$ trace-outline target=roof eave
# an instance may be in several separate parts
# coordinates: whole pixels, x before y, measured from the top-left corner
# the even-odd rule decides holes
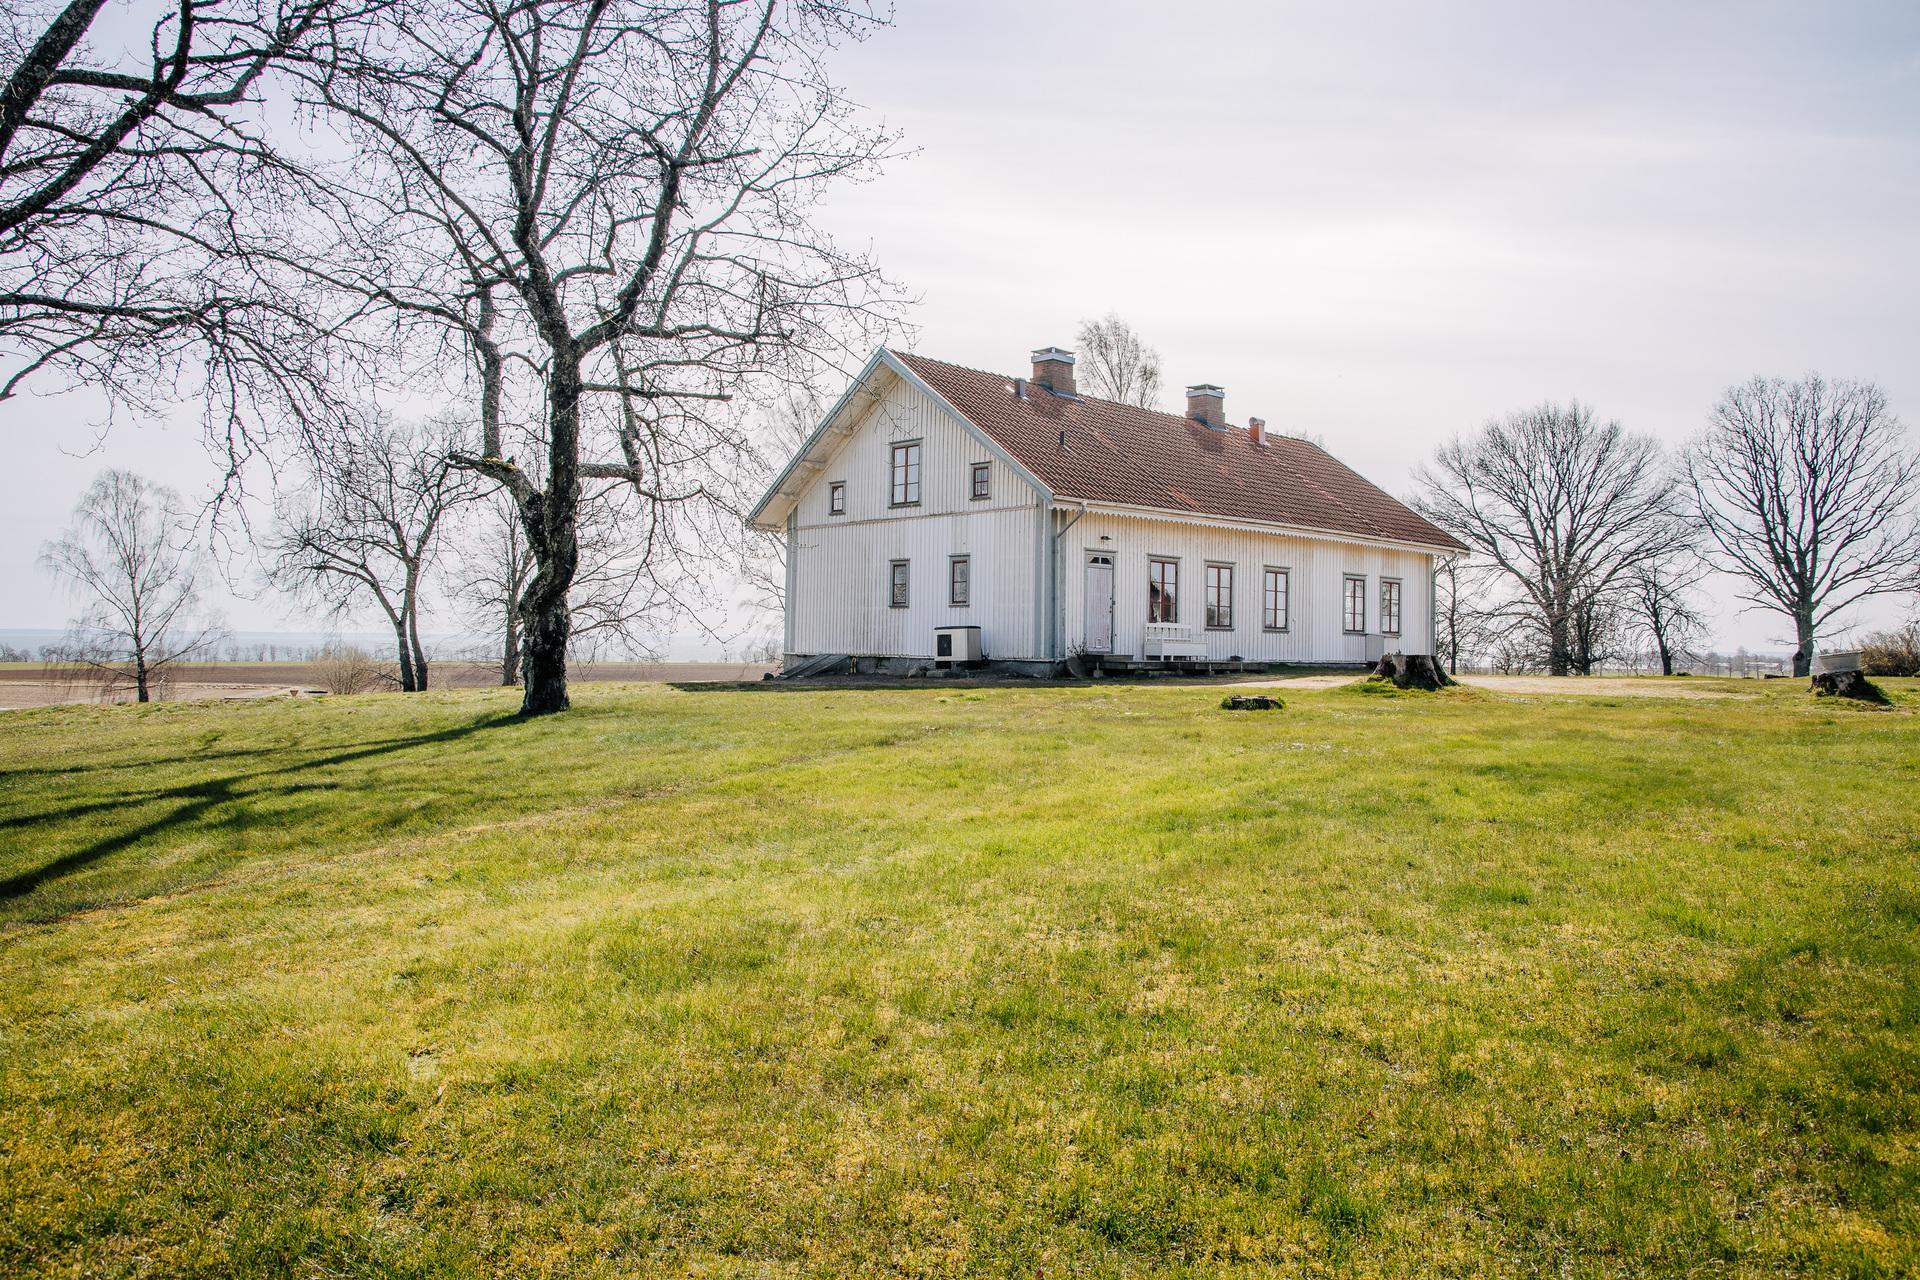
[[[1080,498],[1071,494],[1060,494],[1057,501],[1081,506],[1091,512],[1146,519],[1243,529],[1257,532],[1280,533],[1323,540],[1365,544],[1426,554],[1458,555],[1466,553],[1466,548],[1445,543],[1431,543],[1288,522],[1266,521],[1227,516],[1186,509],[1156,507]]]
[[[792,503],[798,502],[798,493],[787,494],[784,489],[826,437],[857,394],[865,388],[879,368],[885,367],[930,400],[987,449],[991,456],[1049,500],[1054,494],[1050,486],[974,421],[969,418],[887,347],[879,347],[768,489],[744,521],[748,527],[765,532],[779,532]],[[777,517],[769,518],[783,497],[789,506],[779,509]]]
[[[778,520],[768,521],[765,516],[778,500],[784,497],[796,503],[799,494],[784,494],[785,485],[803,465],[857,395],[866,385],[886,354],[885,348],[877,348],[844,392],[820,421],[774,480],[744,521],[747,527],[766,532],[774,532],[782,529],[787,511],[781,510]]]

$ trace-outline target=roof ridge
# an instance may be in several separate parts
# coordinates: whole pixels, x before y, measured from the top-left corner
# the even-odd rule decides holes
[[[1199,420],[1189,416],[1165,410],[1131,404],[1127,402],[1089,395],[1076,391],[1058,398],[1089,404],[1104,405],[1130,412],[1140,413],[1168,419],[1173,423],[1185,425]],[[983,376],[997,378],[1012,382],[1018,380],[1017,375],[1009,375],[991,370],[980,369],[913,353],[901,352],[888,348],[895,355]],[[1059,395],[1047,388],[1050,394]],[[1229,426],[1227,432],[1235,429]]]
[[[888,348],[886,353],[1029,471],[1058,498],[1080,502],[1108,502],[1162,511],[1256,521],[1369,539],[1382,538],[1438,548],[1459,547],[1459,541],[1333,455],[1323,444],[1275,431],[1261,445],[1244,428],[1218,427],[1188,416],[1097,397],[1060,394],[1009,395],[1009,375]]]

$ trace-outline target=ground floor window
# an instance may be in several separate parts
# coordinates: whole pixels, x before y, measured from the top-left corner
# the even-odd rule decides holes
[[[1398,580],[1385,579],[1381,580],[1380,606],[1380,625],[1383,633],[1397,635],[1401,630],[1401,584]]]
[[[1172,559],[1150,558],[1148,566],[1149,588],[1149,606],[1148,623],[1172,623],[1178,621],[1178,562]]]
[[[949,601],[951,606],[964,607],[970,603],[970,557],[965,555],[956,555],[949,558]]]
[[[1267,567],[1264,571],[1262,608],[1263,616],[1263,627],[1268,630],[1286,630],[1289,625],[1289,570],[1282,568]]]
[[[1366,608],[1365,577],[1347,576],[1344,580],[1343,626],[1345,631],[1351,633],[1364,632],[1366,628]]]
[[[895,608],[906,608],[909,603],[909,588],[910,562],[906,560],[890,561],[889,576],[889,606]]]
[[[1233,565],[1210,563],[1205,566],[1205,625],[1211,629],[1231,629],[1233,625]]]

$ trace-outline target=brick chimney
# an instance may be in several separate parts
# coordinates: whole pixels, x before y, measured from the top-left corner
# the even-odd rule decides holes
[[[1249,418],[1248,429],[1251,442],[1257,447],[1264,447],[1267,443],[1267,427],[1264,419],[1256,417]]]
[[[1224,413],[1224,392],[1221,387],[1210,384],[1199,384],[1187,387],[1188,416],[1203,423],[1212,429],[1223,431],[1228,429]]]
[[[1031,353],[1033,383],[1054,392],[1070,396],[1076,394],[1074,372],[1075,354],[1054,346],[1036,350]]]

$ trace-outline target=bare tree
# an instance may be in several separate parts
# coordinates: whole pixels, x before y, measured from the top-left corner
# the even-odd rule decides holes
[[[1678,552],[1644,562],[1630,573],[1625,592],[1631,627],[1651,645],[1662,675],[1673,676],[1677,660],[1686,658],[1706,631],[1707,622],[1696,592],[1705,572],[1694,551],[1683,546]]]
[[[453,590],[475,631],[492,636],[500,655],[500,685],[518,686],[521,675],[519,602],[535,570],[533,554],[511,497],[498,491],[475,503],[454,541],[456,563]]]
[[[1458,674],[1462,659],[1468,660],[1487,647],[1492,628],[1483,602],[1486,596],[1485,574],[1462,562],[1461,557],[1453,556],[1439,561],[1434,572],[1436,635],[1437,653],[1449,674]]]
[[[755,437],[754,465],[741,471],[741,488],[757,492],[763,490],[777,472],[793,459],[816,427],[822,414],[821,396],[810,387],[791,388],[766,409]],[[786,585],[786,547],[783,535],[745,530],[742,577],[749,593],[748,606],[762,613],[777,614],[784,609]]]
[[[875,25],[864,5],[833,0],[530,0],[504,9],[488,0],[401,0],[377,33],[310,65],[302,101],[340,127],[358,150],[353,165],[333,171],[340,248],[315,269],[330,285],[356,294],[411,341],[422,365],[466,352],[474,378],[451,391],[469,397],[475,428],[457,463],[498,483],[513,497],[536,567],[520,598],[525,714],[567,707],[568,595],[578,572],[582,481],[616,481],[647,508],[646,551],[655,561],[705,554],[711,522],[725,517],[722,482],[749,445],[720,407],[756,380],[807,381],[827,358],[842,361],[880,333],[890,295],[870,261],[838,248],[815,224],[814,204],[832,182],[871,173],[891,148],[891,136],[861,127],[823,67],[825,52]],[[538,469],[516,459],[524,449],[540,458]]]
[[[1920,502],[1920,461],[1905,448],[1904,431],[1877,385],[1810,376],[1798,381],[1759,378],[1729,389],[1712,413],[1707,429],[1686,456],[1686,473],[1701,524],[1709,536],[1719,566],[1745,580],[1743,599],[1791,618],[1797,642],[1793,674],[1808,675],[1817,636],[1841,612],[1870,596],[1912,590],[1920,581],[1914,526],[1916,502]]]
[[[419,625],[426,576],[436,557],[439,536],[450,513],[478,493],[475,478],[450,464],[444,433],[375,422],[367,423],[312,460],[306,484],[283,499],[282,528],[270,548],[270,577],[285,590],[320,601],[338,618],[374,604],[394,631],[402,691],[412,692],[428,688],[429,665]]]
[[[1086,390],[1095,397],[1147,408],[1153,408],[1158,402],[1161,374],[1160,355],[1141,339],[1118,314],[1109,313],[1104,319],[1082,321],[1077,333],[1078,353]]]
[[[644,542],[645,512],[633,512],[630,496],[619,488],[582,503],[578,528],[579,563],[568,598],[570,656],[577,659],[608,649],[648,653],[654,639],[687,612],[685,596],[655,575],[664,566],[647,561]],[[497,491],[471,506],[450,539],[454,550],[454,594],[476,630],[491,637],[490,646],[499,654],[501,685],[519,685],[522,665],[519,603],[538,565],[510,495]]]
[[[197,379],[226,431],[231,455],[243,456],[260,415],[238,410],[264,402],[306,418],[326,408],[331,389],[317,323],[260,269],[270,264],[251,237],[252,215],[290,192],[298,177],[263,140],[257,99],[264,77],[292,56],[306,56],[348,6],[331,0],[134,0],[129,14],[96,0],[72,0],[50,11],[8,8],[0,26],[0,283],[0,401],[17,393],[37,375],[56,369],[117,401],[145,405],[172,394],[182,378]],[[355,13],[376,7],[382,0],[354,0]]]
[[[42,547],[42,564],[66,583],[83,605],[58,656],[111,694],[130,690],[138,702],[147,703],[169,682],[172,670],[179,662],[206,655],[225,635],[216,622],[200,617],[199,556],[191,545],[192,519],[177,493],[124,470],[104,471],[75,508],[73,525],[61,538]]]
[[[1618,422],[1597,423],[1590,409],[1574,401],[1565,407],[1547,404],[1487,424],[1475,437],[1456,439],[1438,451],[1434,465],[1416,474],[1421,491],[1413,503],[1422,514],[1460,539],[1497,569],[1510,593],[1500,611],[1510,621],[1537,631],[1549,674],[1588,672],[1600,656],[1604,602],[1618,591],[1632,570],[1664,551],[1668,541],[1676,488],[1652,439],[1627,433]]]

